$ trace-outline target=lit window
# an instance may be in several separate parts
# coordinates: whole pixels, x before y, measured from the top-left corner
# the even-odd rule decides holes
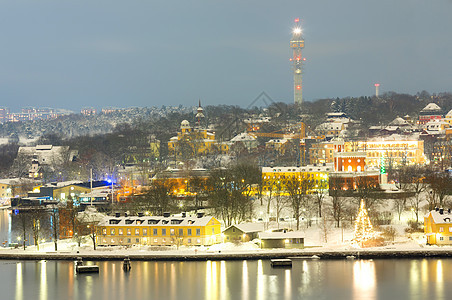
[[[127,228],[127,235],[131,235],[131,228]]]
[[[444,228],[443,227],[439,227],[439,232],[444,232]]]
[[[110,232],[110,234],[114,236],[115,234],[115,229],[111,229]]]
[[[200,236],[200,232],[201,233],[199,228],[197,228],[196,231],[196,235],[199,236]]]
[[[135,235],[140,235],[139,230],[137,227],[135,230]]]
[[[143,235],[146,236],[147,234],[147,229],[145,228],[143,228]]]
[[[102,234],[105,235],[107,234],[107,229],[105,228],[102,229]]]
[[[118,234],[121,235],[123,235],[123,229],[121,228],[118,229]]]

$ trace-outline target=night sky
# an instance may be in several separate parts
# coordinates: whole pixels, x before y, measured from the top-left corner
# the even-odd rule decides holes
[[[452,91],[452,0],[387,0],[373,1],[351,0],[283,1],[267,0],[191,1],[107,0],[13,0],[0,2],[0,105],[15,111],[25,106],[65,108],[76,111],[85,106],[100,108],[109,106],[118,107],[176,105],[196,105],[199,97],[205,105],[228,104],[247,106],[263,90],[276,101],[293,102],[292,80],[289,43],[294,18],[299,17],[302,23],[305,41],[304,98],[309,101],[320,98],[371,95],[375,92],[374,83],[381,83],[380,92],[391,91],[414,94],[419,91],[441,92]]]

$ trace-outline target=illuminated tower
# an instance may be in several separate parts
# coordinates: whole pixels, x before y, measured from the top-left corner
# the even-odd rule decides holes
[[[301,105],[302,103],[302,65],[305,60],[302,56],[302,50],[304,47],[304,41],[302,35],[302,31],[299,21],[298,17],[295,21],[295,25],[290,43],[290,46],[293,52],[293,55],[291,59],[294,77],[294,103]]]

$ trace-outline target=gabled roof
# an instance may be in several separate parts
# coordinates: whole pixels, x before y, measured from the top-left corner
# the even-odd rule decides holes
[[[452,108],[446,115],[446,117],[451,118],[452,118]]]
[[[452,222],[452,213],[450,213],[446,210],[444,210],[443,214],[440,214],[440,212],[435,210],[429,212],[424,216],[427,218],[431,215],[433,220],[435,224],[451,224]]]

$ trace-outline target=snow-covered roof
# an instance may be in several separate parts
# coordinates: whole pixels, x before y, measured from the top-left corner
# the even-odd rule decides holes
[[[446,118],[452,118],[452,109],[446,114]]]
[[[73,181],[55,182],[45,184],[44,187],[57,187],[59,188],[83,183],[82,181],[73,180]]]
[[[232,227],[236,227],[237,228],[241,231],[245,233],[247,233],[260,232],[264,230],[264,224],[262,223],[241,223],[243,224],[238,224],[232,225],[225,229],[225,231],[230,228]]]
[[[421,110],[421,112],[432,111],[441,111],[441,106],[440,108],[437,104],[433,103],[429,103],[428,105]]]
[[[279,239],[298,238],[304,238],[305,236],[305,234],[303,232],[299,231],[291,231],[289,232],[259,232],[259,238],[262,239]]]
[[[440,211],[433,210],[426,214],[425,217],[428,218],[430,214],[431,215],[434,222],[434,223],[439,224],[448,224],[452,223],[452,213],[448,212],[448,210],[444,210],[442,214],[441,215]]]
[[[191,217],[189,216],[184,218],[182,217],[174,217],[152,216],[141,216],[143,217],[135,216],[123,216],[119,217],[111,216],[106,216],[99,222],[98,226],[131,226],[129,225],[138,226],[150,226],[148,225],[157,226],[176,226],[207,226],[208,224],[213,218],[212,216],[196,217],[197,216]]]
[[[254,141],[258,138],[256,136],[249,134],[245,132],[244,132],[237,135],[233,138],[232,137],[231,142],[248,141]]]
[[[400,117],[395,118],[393,121],[392,120],[389,124],[389,125],[396,126],[405,126],[410,125],[407,121]]]

